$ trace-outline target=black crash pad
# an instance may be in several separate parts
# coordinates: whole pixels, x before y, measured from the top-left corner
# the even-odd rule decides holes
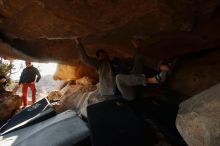
[[[122,102],[117,100],[109,100],[111,101],[107,101],[92,105],[87,108],[88,121],[90,130],[91,141],[93,146],[149,146],[154,145],[156,139],[154,133],[152,132],[152,128],[148,127],[133,111],[126,102]]]
[[[0,128],[0,135],[3,135],[13,131],[16,130],[26,127],[44,120],[49,118],[55,115],[56,115],[56,113],[51,106],[49,102],[46,98],[43,98],[31,106],[23,110],[19,113],[13,117],[5,124]]]

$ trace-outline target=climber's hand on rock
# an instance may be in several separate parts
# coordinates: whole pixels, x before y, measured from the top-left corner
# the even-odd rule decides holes
[[[139,48],[140,46],[140,40],[136,39],[132,39],[131,41],[133,45],[135,48]]]
[[[77,38],[74,38],[76,44],[79,45],[80,43],[80,39],[76,37]]]

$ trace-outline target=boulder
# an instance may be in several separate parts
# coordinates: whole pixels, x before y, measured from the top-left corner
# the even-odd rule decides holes
[[[62,103],[66,108],[74,110],[78,112],[80,111],[80,107],[81,109],[84,102],[88,102],[89,94],[92,92],[97,89],[96,86],[93,85],[91,86],[75,85],[75,87],[73,87],[75,91],[71,94],[69,96],[65,96],[61,101]],[[97,96],[96,98],[98,98]],[[87,105],[86,106],[87,108]]]
[[[51,91],[47,97],[50,102],[52,102],[60,100],[63,98],[71,95],[78,90],[78,87],[85,86],[92,86],[94,84],[94,80],[88,77],[83,77],[81,78],[76,80],[72,80],[66,81],[61,85],[60,90]]]
[[[22,104],[22,98],[20,96],[16,95],[14,95],[10,92],[7,92],[0,94],[0,122],[1,123],[6,121],[13,116],[13,115],[19,108]]]
[[[51,102],[57,101],[61,99],[62,95],[63,94],[59,91],[51,91],[47,97],[47,99]]]
[[[86,113],[87,106],[100,102],[104,101],[109,99],[111,97],[105,96],[101,96],[100,92],[99,91],[99,84],[95,85],[97,86],[84,86],[80,85],[76,86],[77,90],[72,94],[69,96],[64,97],[61,101],[64,105],[66,107],[69,109],[75,110],[76,111],[80,114],[86,117],[87,117],[87,111]]]
[[[219,146],[220,144],[220,132],[219,134],[220,128],[220,83],[194,96],[181,104],[179,110],[176,120],[176,125],[178,130],[182,136],[189,146]]]
[[[87,116],[86,110],[87,106],[93,104],[109,99],[109,97],[101,96],[99,92],[99,84],[93,85],[94,81],[91,79],[87,77],[83,77],[83,78],[76,80],[76,84],[69,84],[64,88],[60,91],[55,91],[51,92],[49,96],[50,99],[58,97],[56,96],[57,92],[59,93],[57,94],[62,94],[61,98],[60,96],[60,101],[53,104],[54,109],[59,113],[64,111],[68,109],[70,109],[74,110],[80,114],[84,116]]]

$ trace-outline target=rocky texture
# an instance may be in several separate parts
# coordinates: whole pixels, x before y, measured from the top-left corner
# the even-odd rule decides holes
[[[169,80],[169,84],[171,89],[176,91],[180,93],[186,97],[190,97],[202,91],[219,82],[220,82],[220,74],[216,71],[220,70],[220,61],[219,57],[220,53],[220,49],[216,48],[211,48],[213,49],[198,51],[199,52],[188,53],[178,57],[179,60],[177,62],[175,66],[172,74],[168,80]],[[86,67],[78,67],[82,69],[80,69],[67,65],[59,65],[56,73],[54,77],[56,79],[62,79],[66,80],[73,79],[77,79],[74,77],[80,77],[84,75],[88,76],[92,78],[96,81],[97,79],[97,75],[96,71],[89,67],[84,65]],[[133,64],[128,64],[129,60],[124,65],[130,66]],[[93,84],[96,83],[95,81]]]
[[[51,103],[57,101],[59,101],[61,99],[62,95],[59,91],[51,91],[47,97],[47,98]]]
[[[212,51],[208,52],[206,51],[189,55],[186,57],[179,60],[179,64],[177,61],[176,67],[174,69],[174,73],[169,80],[171,89],[172,89],[188,97],[190,97],[201,92],[206,89],[220,82],[220,75],[218,72],[220,69],[220,49],[215,49]]]
[[[11,92],[8,92],[0,94],[0,123],[7,121],[7,120],[13,116],[13,115],[19,108],[22,104],[22,98],[20,96],[16,95],[12,95],[12,93]]]
[[[68,81],[71,80],[75,80],[85,76],[89,76],[90,78],[97,79],[97,75],[96,71],[92,68],[86,65],[79,62],[78,67],[77,66],[73,66],[69,65],[60,64],[57,66],[57,70],[54,76],[54,79],[57,80],[64,80]]]
[[[143,55],[153,57],[159,60],[179,56],[189,52],[194,52],[200,50],[208,50],[220,47],[220,28],[220,1],[218,0],[158,0],[67,0],[63,1],[59,0],[0,0],[0,40],[1,38],[0,46],[1,56],[24,59],[32,59],[36,61],[55,61],[62,64],[60,70],[66,69],[70,72],[62,71],[55,76],[56,79],[78,79],[86,75],[94,76],[94,70],[80,63],[78,51],[75,47],[72,37],[80,37],[89,54],[94,56],[97,48],[103,48],[112,56],[127,58],[132,56],[131,50],[132,46],[129,40],[134,37],[143,39],[142,46]],[[173,87],[178,90],[189,96],[195,94],[219,80],[219,76],[215,74],[215,70],[220,61],[216,61],[206,65],[206,68],[193,62],[193,67],[189,61],[181,66],[183,69],[178,71],[178,76],[175,78],[178,79],[178,86],[174,84]],[[198,71],[202,71],[204,73],[197,75]],[[212,68],[210,72],[206,71],[207,68]],[[198,86],[203,81],[201,89]],[[72,69],[65,65],[73,66]],[[208,77],[209,74],[216,75]]]
[[[194,96],[180,105],[180,107],[176,121],[176,124],[177,128],[182,136],[189,146],[219,146],[220,144],[220,132],[219,134],[220,128],[220,120],[219,116],[220,112],[220,84],[218,84]]]
[[[54,98],[58,94],[53,94],[59,92],[59,94],[62,94],[58,103],[53,103],[53,106],[57,112],[61,112],[68,109],[71,109],[86,117],[87,116],[87,112],[86,110],[87,106],[93,104],[109,99],[109,97],[105,97],[100,95],[99,90],[99,84],[95,85],[93,85],[93,80],[92,80],[87,77],[86,77],[76,80],[76,84],[68,84],[65,88],[60,91],[52,92],[51,93],[49,96],[50,99]]]
[[[0,48],[5,55],[10,56],[15,56],[19,52],[37,59],[44,60],[53,60],[68,63],[75,63],[78,57],[78,53],[75,48],[73,41],[68,39],[76,36],[81,37],[88,50],[89,53],[94,54],[96,48],[104,48],[112,55],[117,56],[122,55],[126,57],[131,55],[131,45],[129,41],[131,37],[135,36],[143,38],[145,44],[143,50],[146,54],[160,58],[170,57],[187,52],[213,47],[219,46],[219,31],[218,27],[220,22],[219,6],[220,2],[216,0],[204,1],[206,0],[181,0],[177,1],[173,0],[164,1],[160,0],[101,0],[88,0],[84,1],[80,0],[63,1],[57,0],[11,0],[9,1],[1,0],[0,7],[1,24],[0,22],[1,36],[2,40],[12,46],[11,53],[7,52],[8,48]],[[23,59],[25,56],[21,56]]]
[[[97,99],[98,101],[100,97],[101,99],[101,95],[99,94],[91,95],[91,93],[96,92],[98,92],[98,88],[97,90],[95,86],[89,86],[75,85],[73,88],[75,89],[75,93],[74,91],[70,96],[63,97],[65,98],[61,100],[61,101],[66,108],[74,110],[78,112],[79,114],[86,115],[86,109],[89,104],[89,97],[90,98],[92,97]],[[104,101],[102,100],[101,100],[99,101]],[[90,104],[94,104],[92,103],[91,103]]]

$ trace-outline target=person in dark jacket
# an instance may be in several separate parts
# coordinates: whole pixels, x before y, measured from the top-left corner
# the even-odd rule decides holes
[[[25,64],[26,64],[26,68],[22,71],[19,82],[18,86],[19,84],[19,87],[22,83],[22,91],[23,101],[24,107],[26,107],[28,103],[27,99],[27,95],[28,87],[30,87],[32,92],[32,103],[35,103],[36,101],[36,91],[35,82],[38,82],[39,81],[41,77],[40,73],[38,69],[34,67],[30,61],[26,61]],[[36,77],[37,75],[37,79]]]

